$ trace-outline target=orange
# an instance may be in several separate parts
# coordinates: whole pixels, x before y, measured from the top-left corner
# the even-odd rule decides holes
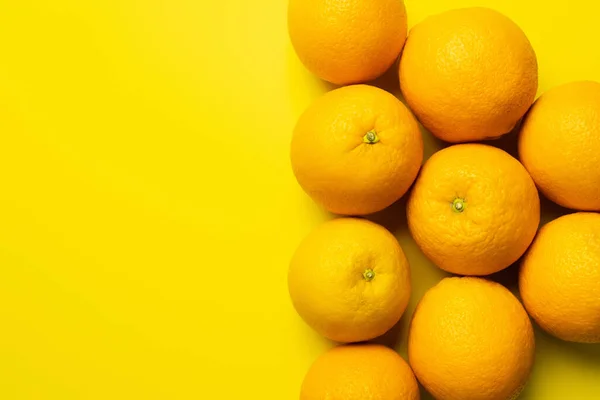
[[[408,224],[414,239],[426,256],[441,268],[449,272],[464,275],[486,275],[502,270],[518,260],[532,242],[540,222],[540,204],[538,194],[533,181],[523,166],[514,158],[502,150],[482,144],[461,144],[446,148],[433,155],[427,162],[415,184],[407,206]]]
[[[341,346],[334,348],[325,353],[315,361],[309,370],[302,385],[300,400],[416,400],[420,399],[418,385],[410,367],[395,351],[380,345],[369,344]]]
[[[554,88],[542,95],[534,105],[524,121],[519,138],[519,151],[521,160],[542,192],[551,200],[565,207],[579,210],[600,211],[600,83],[586,81],[571,83]]]
[[[305,191],[317,202],[333,213],[352,215],[362,215],[382,210],[396,201],[406,192],[416,177],[423,158],[423,143],[418,124],[408,109],[392,95],[375,87],[364,85],[355,85],[331,91],[315,101],[301,116],[294,131],[291,146],[291,162],[296,178]]]
[[[528,312],[541,327],[552,335],[567,341],[587,343],[600,343],[600,214],[592,213],[576,213],[561,217],[549,223],[542,228],[523,260],[519,278],[521,296]]]
[[[502,285],[479,278],[467,277],[445,278],[426,293],[416,308],[410,327],[408,349],[410,363],[419,381],[437,400],[515,400],[525,385],[533,365],[535,345],[533,328],[526,312],[520,302]]]
[[[521,29],[507,17],[493,10],[485,8],[465,8],[445,12],[428,18],[418,24],[410,31],[401,60],[399,73],[402,92],[408,104],[422,124],[436,136],[448,142],[462,142],[483,140],[497,137],[511,131],[533,102],[538,88],[538,72],[536,55],[529,41]]]
[[[406,39],[407,27],[407,17],[403,0],[290,0],[288,10],[288,25],[290,38],[296,52],[303,64],[313,73],[323,79],[338,85],[345,85],[365,82],[377,78],[392,66],[398,57]]]
[[[409,265],[404,253],[394,236],[381,226],[367,220],[348,218],[343,218],[326,222],[309,234],[302,242],[296,251],[291,262],[288,275],[289,292],[294,306],[301,317],[315,330],[329,339],[340,342],[357,342],[372,339],[383,334],[396,324],[407,307],[411,290]]]

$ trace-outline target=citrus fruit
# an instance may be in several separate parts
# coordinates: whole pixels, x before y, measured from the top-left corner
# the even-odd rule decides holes
[[[407,205],[408,225],[414,239],[426,256],[441,268],[449,272],[465,275],[486,275],[502,270],[518,260],[532,242],[540,222],[540,204],[538,194],[533,181],[523,166],[514,158],[502,150],[482,144],[461,144],[451,146],[436,153],[425,164],[415,184]]]
[[[382,210],[396,201],[406,192],[416,177],[423,158],[423,143],[418,124],[408,109],[392,95],[375,87],[364,85],[355,85],[331,91],[315,101],[301,116],[294,130],[291,146],[291,162],[296,178],[305,191],[316,201],[333,213],[352,215],[367,214]]]
[[[600,343],[600,214],[583,212],[563,216],[545,225],[540,231],[523,260],[519,278],[520,293],[527,311],[542,328],[554,336],[567,341],[587,343]]]
[[[405,6],[402,0],[290,0],[288,10],[288,28],[292,44],[302,63],[313,73],[323,79],[338,85],[345,85],[364,82],[377,78],[393,65],[400,53],[406,39],[407,21]]]
[[[289,292],[294,306],[301,317],[315,330],[329,339],[340,342],[356,342],[369,340],[383,334],[396,324],[405,310],[409,300],[411,287],[408,261],[394,236],[381,226],[367,220],[348,218],[343,218],[326,222],[309,234],[302,242],[293,256],[288,273]]]
[[[417,306],[410,326],[408,349],[410,363],[420,383],[438,400],[507,400],[517,398],[526,383],[533,364],[535,346],[532,325],[524,308],[512,294],[500,284],[480,278],[468,277],[444,278],[426,293]]]
[[[300,400],[364,400],[368,399],[379,400],[418,400],[420,396],[417,382],[409,365],[394,351],[381,345],[369,344],[349,345],[336,347],[323,354],[313,363],[304,379],[301,390]]]
[[[482,140],[498,137],[512,130],[531,105],[536,95],[538,84],[538,72],[536,55],[529,41],[521,29],[507,17],[493,10],[485,8],[466,8],[448,11],[428,18],[411,29],[401,58],[399,71],[401,90],[408,104],[422,124],[436,136],[448,142],[461,142]]]
[[[560,205],[577,210],[600,211],[600,83],[586,81],[566,84],[549,90],[538,99],[524,120],[519,139],[519,154],[521,160],[544,195]]]

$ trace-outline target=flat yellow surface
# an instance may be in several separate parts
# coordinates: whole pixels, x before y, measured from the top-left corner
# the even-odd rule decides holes
[[[9,400],[32,399],[265,399],[295,400],[307,366],[331,344],[314,333],[296,316],[287,297],[286,272],[288,261],[298,242],[310,229],[331,216],[312,203],[295,182],[288,162],[288,146],[295,120],[312,99],[332,88],[304,71],[286,37],[286,0],[1,0],[0,5],[0,337],[0,398]],[[540,93],[559,83],[583,78],[600,80],[598,4],[591,1],[560,2],[512,0],[478,1],[406,0],[410,25],[451,6],[488,5],[506,13],[523,27],[537,51],[540,65]],[[538,332],[537,365],[523,399],[600,399],[600,346],[568,345]],[[407,323],[417,301],[443,274],[426,260],[408,236],[401,203],[374,217],[396,233],[412,264],[414,290],[407,316],[383,341],[405,354]],[[397,81],[391,73],[377,83],[397,93]],[[545,204],[545,220],[561,210]],[[426,137],[428,156],[440,143]],[[514,270],[498,277],[511,284]]]

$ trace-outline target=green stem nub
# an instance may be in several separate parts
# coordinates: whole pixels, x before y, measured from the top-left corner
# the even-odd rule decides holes
[[[461,213],[465,210],[466,206],[466,204],[465,200],[460,198],[456,198],[452,203],[452,209],[454,212]]]
[[[371,269],[366,269],[363,273],[363,278],[368,282],[372,281],[373,280],[375,276],[375,272]]]
[[[367,132],[363,138],[363,142],[369,144],[374,144],[378,142],[380,140],[379,139],[375,130],[370,130],[372,131]]]

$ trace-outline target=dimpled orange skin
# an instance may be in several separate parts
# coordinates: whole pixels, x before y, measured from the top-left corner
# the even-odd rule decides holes
[[[380,76],[393,65],[400,53],[406,39],[407,21],[405,6],[402,0],[290,0],[288,10],[288,29],[293,46],[302,63],[313,73],[323,79],[338,85],[344,85],[367,82]]]
[[[600,83],[588,81],[570,83],[551,89],[539,98],[525,118],[519,137],[519,157],[542,192],[551,200],[567,208],[589,211],[600,211]]]
[[[586,343],[600,343],[600,215],[595,213],[576,213],[561,217],[549,223],[542,228],[522,262],[519,279],[520,293],[527,311],[542,328],[551,334],[566,341]]]
[[[495,11],[485,8],[467,8],[448,11],[428,18],[413,27],[409,34],[400,63],[400,84],[404,98],[422,124],[436,136],[443,140],[454,143],[483,140],[498,137],[512,130],[531,105],[536,95],[538,84],[538,71],[536,55],[529,41],[521,29],[507,17]]]
[[[409,264],[396,238],[382,226],[366,220],[351,218],[341,218],[324,223],[309,234],[302,242],[293,256],[288,273],[288,285],[291,299],[296,310],[306,323],[322,335],[337,342],[359,342],[369,340],[384,334],[397,323],[408,305],[411,289]],[[371,279],[365,278],[368,270],[372,271]]]
[[[535,346],[533,327],[524,308],[510,292],[500,284],[480,278],[468,277],[444,278],[425,294],[416,308],[410,327],[408,349],[410,363],[420,383],[438,400],[511,400],[517,398],[525,385],[533,365]]]
[[[407,205],[408,226],[414,239],[426,256],[442,269],[456,274],[467,275],[487,275],[500,271],[518,260],[532,242],[540,222],[540,205],[538,193],[533,181],[524,168],[518,161],[502,150],[482,144],[461,144],[451,146],[436,153],[425,164],[415,184]],[[462,212],[456,212],[454,201],[462,203]]]
[[[309,370],[302,384],[300,400],[419,400],[420,396],[417,382],[409,365],[395,351],[380,345],[365,344],[341,346],[331,349],[315,361]]]
[[[423,141],[416,119],[406,107],[392,95],[378,88],[365,85],[355,85],[331,91],[315,101],[303,114],[298,121],[294,131],[291,146],[291,163],[296,178],[307,194],[331,212],[346,215],[364,215],[379,211],[389,206],[405,194],[417,176],[423,157]],[[377,143],[365,143],[365,137],[372,130],[377,136]]]

